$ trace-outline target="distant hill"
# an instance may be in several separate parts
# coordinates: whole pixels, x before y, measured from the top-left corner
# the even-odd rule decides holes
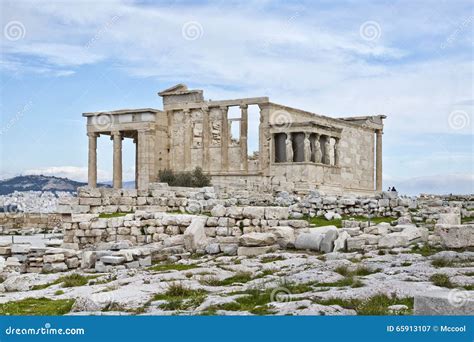
[[[6,195],[14,192],[15,191],[48,191],[55,192],[60,191],[71,192],[75,192],[78,187],[87,185],[86,183],[74,181],[67,178],[56,177],[52,176],[34,175],[27,175],[25,176],[19,176],[4,180],[0,180],[0,195]],[[99,184],[99,186],[106,187],[110,187],[109,185],[103,184]]]

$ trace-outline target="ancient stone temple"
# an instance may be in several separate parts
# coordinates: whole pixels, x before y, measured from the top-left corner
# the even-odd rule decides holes
[[[137,188],[146,189],[149,183],[158,181],[158,170],[169,169],[176,171],[191,170],[198,166],[211,175],[213,185],[261,191],[282,190],[302,190],[318,189],[331,193],[369,193],[382,190],[382,140],[384,115],[333,118],[285,106],[271,102],[268,97],[258,97],[213,101],[204,99],[203,90],[190,90],[183,83],[157,93],[163,98],[163,110],[148,108],[85,113],[89,143],[89,185],[95,187],[97,183],[97,138],[102,135],[109,136],[113,143],[113,184],[115,188],[122,188],[122,139],[127,138],[133,139],[136,147],[135,179]],[[253,122],[258,123],[258,136],[249,136],[249,125]],[[249,139],[258,140],[258,151],[249,154]],[[250,108],[256,108],[259,120],[249,120]],[[240,116],[228,115],[232,107],[238,108]]]

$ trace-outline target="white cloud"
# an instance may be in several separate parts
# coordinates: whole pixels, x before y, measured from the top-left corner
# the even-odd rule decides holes
[[[2,8],[5,20],[19,20],[25,25],[25,38],[17,41],[1,40],[0,47],[4,51],[0,67],[11,72],[37,73],[66,76],[79,71],[79,67],[106,61],[111,68],[133,77],[152,78],[171,85],[181,82],[204,89],[206,97],[216,100],[248,96],[269,96],[272,101],[332,116],[387,114],[385,137],[392,145],[403,144],[419,145],[428,133],[473,134],[472,38],[463,26],[472,5],[470,1],[456,1],[456,5],[440,3],[427,5],[423,1],[389,5],[370,3],[345,2],[318,6],[313,2],[285,3],[254,1],[239,4],[224,2],[196,5],[179,2],[153,4],[114,0],[97,2],[81,1],[73,3],[46,1],[33,5],[28,1],[7,1]],[[414,157],[415,153],[409,153],[403,161],[404,168],[415,174],[438,167],[453,158]],[[374,21],[380,25],[380,38],[374,41],[366,41],[360,36],[359,27],[366,21]],[[195,20],[203,27],[197,40],[186,40],[182,32],[183,24]],[[460,130],[449,125],[450,113],[462,110],[468,119]],[[257,115],[251,115],[250,130],[254,129],[258,123]],[[85,169],[70,173],[87,179]],[[407,141],[397,138],[408,132],[414,138]],[[456,141],[448,151],[456,156]],[[466,164],[473,156],[463,155],[462,159]],[[103,174],[104,179],[111,179],[110,174]]]

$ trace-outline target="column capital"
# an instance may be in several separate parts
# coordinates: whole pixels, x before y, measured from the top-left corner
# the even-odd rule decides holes
[[[122,136],[122,132],[120,131],[111,131],[111,135],[114,136]]]
[[[222,111],[228,111],[228,106],[219,106],[218,108]]]
[[[246,104],[241,104],[239,107],[242,109],[247,109],[248,107],[248,105]]]
[[[90,138],[96,138],[100,136],[100,134],[96,132],[87,132],[87,136]]]

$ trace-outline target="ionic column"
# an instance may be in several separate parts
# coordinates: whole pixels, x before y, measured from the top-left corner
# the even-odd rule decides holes
[[[205,171],[209,171],[210,169],[210,158],[209,153],[210,137],[210,133],[209,112],[210,112],[209,108],[202,108],[203,118],[203,124],[202,122],[203,128],[202,136],[203,154],[203,170]]]
[[[189,109],[185,109],[183,110],[185,129],[184,127],[185,132],[184,137],[184,170],[190,170],[191,168],[191,153],[193,134],[192,129],[192,125],[190,115],[190,111]]]
[[[241,169],[248,172],[248,115],[248,105],[245,104],[240,106],[241,111],[240,132],[240,153],[241,165]]]
[[[339,166],[340,160],[340,148],[339,144],[340,138],[335,138],[334,153],[334,164],[335,166]]]
[[[97,137],[100,136],[96,133],[88,133],[88,186],[93,188],[97,187]]]
[[[220,106],[222,124],[221,122],[221,170],[224,171],[228,171],[229,167],[228,157],[229,139],[229,132],[228,111],[228,107],[225,106],[221,107]]]
[[[133,140],[133,141],[135,145],[135,188],[138,189],[138,132],[137,135]]]
[[[376,130],[376,191],[382,191],[382,134],[383,134],[382,130]]]
[[[259,135],[259,166],[261,173],[265,176],[270,176],[270,143],[271,137],[269,133],[269,126],[270,108],[268,103],[263,104],[259,104],[260,112]]]
[[[122,188],[122,137],[121,132],[117,131],[113,132],[112,131],[113,147],[113,186],[116,190]]]
[[[146,189],[150,180],[149,159],[150,159],[149,150],[150,146],[149,142],[147,138],[147,131],[143,129],[137,130],[137,189]]]

